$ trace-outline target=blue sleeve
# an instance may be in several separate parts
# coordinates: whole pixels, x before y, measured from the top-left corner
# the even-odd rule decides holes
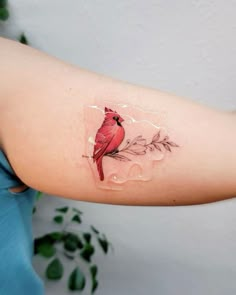
[[[8,188],[22,184],[20,180],[14,172],[5,154],[0,150],[0,242],[0,294],[9,295],[33,295],[40,295],[44,294],[44,290],[43,283],[36,273],[32,265],[33,247],[32,222],[32,212],[35,200],[35,190],[29,188],[23,192],[17,193],[12,193]]]
[[[9,163],[7,159],[7,158],[3,152],[3,151],[0,150],[0,190],[19,185],[22,183],[18,177],[17,177]]]

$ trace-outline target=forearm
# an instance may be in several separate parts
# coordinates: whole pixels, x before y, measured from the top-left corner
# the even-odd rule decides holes
[[[213,110],[190,101],[162,92],[132,85],[111,79],[79,69],[25,46],[1,39],[0,54],[2,75],[0,99],[1,112],[0,125],[0,133],[2,146],[18,176],[28,185],[34,188],[48,193],[75,199],[98,202],[125,204],[160,205],[170,205],[204,203],[232,197],[236,192],[236,152],[235,119],[233,115]],[[150,110],[156,114],[156,126],[162,126],[167,130],[168,136],[180,146],[171,152],[166,151],[163,159],[156,162],[152,169],[152,178],[148,181],[128,181],[117,191],[97,187],[98,180],[94,177],[87,159],[83,156],[85,151],[87,122],[84,110],[84,105],[93,105],[98,102],[105,107],[105,100],[115,104],[123,103],[146,110]],[[145,113],[145,120],[153,122],[153,114]],[[146,162],[145,155],[140,161]],[[100,126],[96,125],[93,130],[97,130]],[[139,130],[143,136],[144,131]]]

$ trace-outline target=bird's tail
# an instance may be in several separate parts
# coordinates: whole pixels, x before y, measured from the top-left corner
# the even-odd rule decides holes
[[[103,157],[99,157],[101,158],[96,159],[97,168],[101,182],[102,181],[104,180],[104,174],[102,165],[102,161]]]

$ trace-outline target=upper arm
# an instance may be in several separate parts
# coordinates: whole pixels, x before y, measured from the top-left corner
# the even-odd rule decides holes
[[[47,83],[47,78],[44,82],[45,73],[37,73],[42,76],[42,81],[37,85],[32,86],[23,94],[17,92],[15,97],[6,101],[5,109],[2,119],[2,142],[3,148],[8,157],[10,162],[19,178],[26,184],[31,187],[49,193],[74,197],[79,196],[82,189],[82,185],[79,180],[87,176],[83,175],[86,171],[82,161],[84,134],[82,112],[79,100],[67,96],[66,91],[59,81],[56,84],[52,83],[49,90]]]
[[[236,191],[235,185],[236,157],[234,152],[236,143],[231,133],[235,132],[234,121],[224,114],[175,97],[171,95],[152,90],[134,86],[80,70],[25,46],[7,44],[5,50],[9,57],[3,61],[4,77],[4,87],[0,91],[1,114],[0,121],[0,137],[2,146],[19,178],[28,186],[47,193],[75,199],[98,202],[126,204],[161,205],[169,205],[202,203],[232,196]],[[88,139],[86,135],[87,121],[84,115],[84,105],[93,104],[95,100],[99,100],[101,104],[105,106],[105,101],[111,101],[115,103],[123,102],[153,111],[146,114],[143,123],[156,116],[162,126],[168,131],[168,135],[181,146],[172,153],[167,150],[164,158],[152,167],[152,178],[148,181],[129,181],[118,190],[98,188],[93,174],[86,158],[86,146]],[[145,136],[145,128],[140,125],[132,135],[132,139],[139,135]],[[118,164],[122,157],[105,161],[113,167]],[[224,134],[224,139],[232,148],[226,151],[219,134]],[[148,163],[145,157],[141,157],[139,163],[144,166]],[[92,127],[94,132],[98,131],[100,119]],[[4,52],[4,45],[0,48],[1,57]],[[157,115],[153,112],[160,110]],[[130,114],[135,117],[137,113]]]

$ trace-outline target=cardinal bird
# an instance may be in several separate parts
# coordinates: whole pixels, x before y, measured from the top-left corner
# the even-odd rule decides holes
[[[96,135],[93,156],[93,161],[96,162],[97,168],[99,175],[100,180],[103,181],[104,179],[104,174],[102,164],[103,158],[105,155],[117,152],[119,147],[123,140],[125,135],[125,131],[123,126],[121,124],[124,120],[117,112],[105,107],[105,117],[103,122],[101,126],[98,130]]]

